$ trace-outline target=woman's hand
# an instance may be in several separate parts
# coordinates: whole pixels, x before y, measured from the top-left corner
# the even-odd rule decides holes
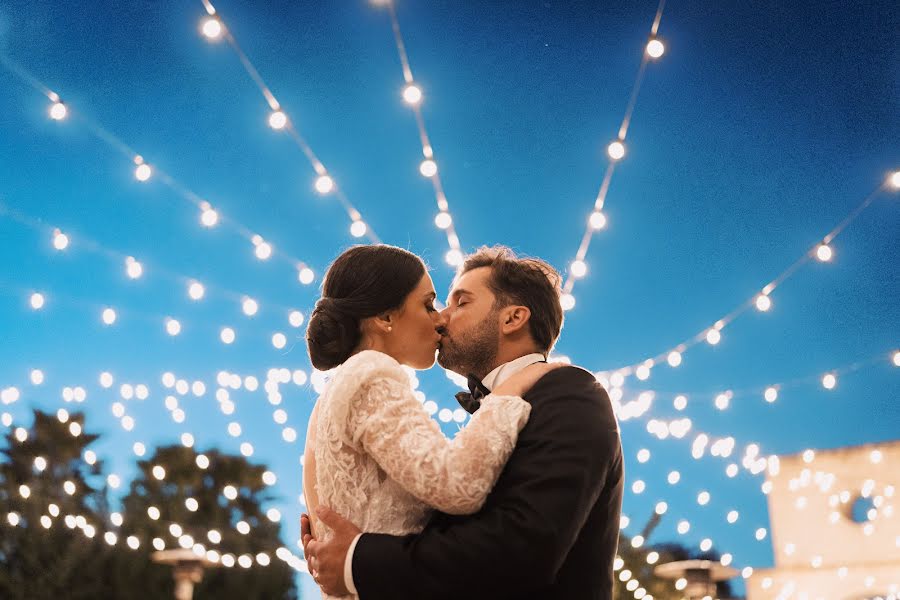
[[[500,385],[493,389],[492,393],[498,395],[522,397],[532,388],[537,381],[551,371],[567,365],[563,363],[535,363],[517,372],[507,379]]]

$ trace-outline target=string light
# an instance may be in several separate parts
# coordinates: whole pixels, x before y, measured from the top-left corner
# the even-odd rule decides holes
[[[625,153],[625,147],[621,140],[617,140],[610,143],[607,147],[607,153],[610,158],[614,161],[619,161],[624,157]]]
[[[60,101],[52,103],[49,113],[51,119],[58,121],[65,119],[68,113],[67,106]]]
[[[447,212],[441,211],[435,218],[435,223],[438,228],[443,230],[449,228],[452,223],[452,219],[451,215]]]
[[[102,322],[107,326],[111,325],[115,323],[117,319],[117,314],[115,310],[111,308],[107,308],[102,311],[101,318]]]
[[[361,237],[365,235],[368,229],[366,223],[360,220],[356,220],[352,222],[350,229],[351,235],[354,237]]]
[[[179,321],[172,318],[168,318],[165,323],[166,332],[171,336],[176,336],[180,334],[181,330],[181,325]]]
[[[193,300],[198,301],[202,299],[205,294],[205,290],[204,286],[200,283],[196,281],[189,282],[188,291],[188,296]]]
[[[764,295],[769,296],[774,289],[792,276],[812,257],[819,258],[819,251],[830,260],[833,255],[832,249],[828,244],[832,241],[869,206],[883,189],[883,185],[869,193],[863,201],[823,238],[825,241],[816,244],[768,284],[762,288]],[[720,330],[755,305],[758,293],[754,293],[752,297],[718,320],[714,326],[714,330]],[[717,335],[708,329],[700,332],[678,346],[682,353],[688,349],[705,340],[712,344],[711,339],[721,341],[721,335]],[[613,370],[626,374],[632,374],[639,364],[643,363],[645,359],[634,365],[618,368]],[[654,357],[649,357],[654,360],[660,360],[668,354],[669,350]],[[563,288],[571,290],[571,280]]]
[[[261,92],[271,111],[268,118],[268,125],[275,130],[286,130],[308,160],[318,177],[316,184],[317,191],[321,189],[328,190],[320,193],[328,193],[334,189],[334,183],[329,176],[327,180],[321,178],[328,175],[328,170],[315,154],[310,146],[296,128],[270,89],[263,80],[259,72],[241,48],[235,38],[224,23],[210,0],[202,0],[208,14],[216,19],[220,28],[220,33],[226,40],[238,56],[242,66]],[[338,198],[353,222],[360,219],[360,212],[353,207],[345,195],[338,188],[337,192]],[[369,238],[377,244],[380,240],[370,227],[367,232]]]
[[[298,279],[301,284],[307,285],[313,282],[314,278],[314,272],[308,267],[303,266],[299,270],[298,275]]]
[[[434,177],[437,173],[437,165],[435,161],[431,159],[426,159],[421,162],[419,169],[420,173],[425,177]]]
[[[420,166],[420,173],[431,181],[440,216],[435,221],[436,225],[445,232],[448,246],[454,260],[446,260],[451,267],[458,267],[461,262],[455,260],[456,254],[461,254],[461,246],[450,212],[450,208],[434,158],[434,149],[428,134],[421,108],[423,96],[422,89],[415,81],[410,64],[394,4],[388,0],[380,0],[375,3],[387,6],[398,57],[400,61],[405,85],[402,94],[404,102],[411,108],[414,114],[424,159]],[[441,217],[445,212],[448,217]]]
[[[287,124],[287,116],[283,111],[279,110],[274,110],[270,115],[268,119],[268,123],[271,128],[275,130],[280,130],[284,128]]]
[[[330,193],[334,188],[334,181],[330,176],[326,175],[320,175],[315,181],[315,188],[317,192],[324,195]]]
[[[222,38],[223,28],[221,21],[215,17],[210,16],[205,18],[202,20],[201,29],[202,34],[210,41],[217,41]]]
[[[462,265],[464,259],[463,255],[461,251],[456,249],[450,249],[445,255],[445,259],[448,264],[454,267],[458,267]]]
[[[35,310],[39,310],[43,308],[45,304],[45,298],[43,294],[35,292],[30,296],[29,301],[31,308]]]
[[[896,190],[900,190],[900,170],[899,170],[892,173],[889,180],[891,186]]]
[[[580,278],[585,276],[587,272],[587,266],[585,262],[580,260],[575,260],[570,266],[570,270],[571,274],[575,277]]]
[[[589,219],[589,223],[590,227],[594,230],[600,230],[604,229],[607,225],[607,217],[603,212],[599,211],[595,211],[591,213]]]
[[[834,389],[836,386],[837,380],[836,376],[832,373],[828,373],[822,377],[822,385],[825,389],[830,390]]]
[[[211,228],[217,224],[219,220],[219,214],[207,203],[203,203],[206,205],[201,210],[201,223],[204,227]]]
[[[823,243],[816,247],[816,255],[817,259],[821,262],[829,262],[833,257],[833,251],[831,247],[827,244]]]
[[[422,90],[416,85],[411,83],[404,87],[402,95],[405,102],[410,105],[418,105],[422,99]]]
[[[91,133],[100,140],[126,156],[136,165],[135,176],[139,181],[146,181],[154,172],[145,162],[143,158],[110,132],[82,115],[82,119],[88,126]],[[218,223],[220,217],[207,201],[203,200],[195,193],[166,173],[158,169],[157,174],[161,181],[172,189],[185,200],[199,207],[201,211],[201,224],[206,227],[211,227]],[[17,77],[49,98],[52,103],[60,102],[59,95],[49,89],[29,72],[4,56],[0,56],[0,63]],[[249,239],[252,235],[247,228],[236,222],[231,222],[239,233]],[[204,2],[211,17],[216,14],[211,4]],[[293,265],[303,262],[289,256],[284,256]],[[223,27],[223,32],[232,44],[237,46],[232,37]],[[272,96],[273,110],[277,110],[277,103]],[[353,208],[343,199],[349,210]],[[370,232],[373,241],[377,241],[376,237]],[[317,162],[318,167],[324,168]],[[250,65],[249,69],[255,72]]]
[[[654,59],[658,59],[664,54],[665,48],[664,44],[658,39],[652,38],[647,44],[646,51],[649,56]]]
[[[56,250],[65,250],[69,244],[69,240],[68,236],[63,233],[58,229],[55,228],[53,238],[53,245]]]
[[[152,170],[150,166],[145,163],[141,163],[136,167],[135,172],[135,176],[137,180],[141,182],[145,182],[149,180],[152,174]]]
[[[126,273],[129,278],[133,279],[137,279],[141,277],[143,273],[143,268],[142,264],[129,255],[125,261],[126,269]]]
[[[772,304],[771,300],[768,295],[764,294],[760,294],[756,299],[755,304],[757,309],[762,312],[766,312],[771,308]]]

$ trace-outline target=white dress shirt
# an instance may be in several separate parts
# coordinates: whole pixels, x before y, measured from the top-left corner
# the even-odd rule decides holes
[[[486,375],[482,381],[483,385],[490,390],[501,384],[515,373],[533,364],[547,360],[542,353],[531,353],[498,366]],[[344,570],[345,586],[351,594],[358,595],[353,579],[352,566],[353,555],[357,544],[363,534],[358,534],[351,543],[345,559]]]

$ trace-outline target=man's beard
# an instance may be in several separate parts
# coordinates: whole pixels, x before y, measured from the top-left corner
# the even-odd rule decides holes
[[[490,370],[497,357],[499,344],[499,325],[496,310],[492,310],[483,320],[468,331],[451,337],[447,335],[442,341],[438,356],[438,363],[444,368],[465,376],[471,373],[483,378]]]

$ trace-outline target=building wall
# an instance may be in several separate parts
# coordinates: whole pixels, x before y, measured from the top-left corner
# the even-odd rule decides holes
[[[768,496],[770,523],[770,539],[773,545],[775,564],[774,568],[757,570],[747,581],[748,600],[788,598],[815,600],[854,600],[894,596],[900,598],[900,456],[900,441],[816,452],[814,457],[799,455],[780,458],[778,468],[770,471],[767,479],[772,486]],[[874,520],[858,523],[851,518],[851,507],[860,496],[876,504]]]

